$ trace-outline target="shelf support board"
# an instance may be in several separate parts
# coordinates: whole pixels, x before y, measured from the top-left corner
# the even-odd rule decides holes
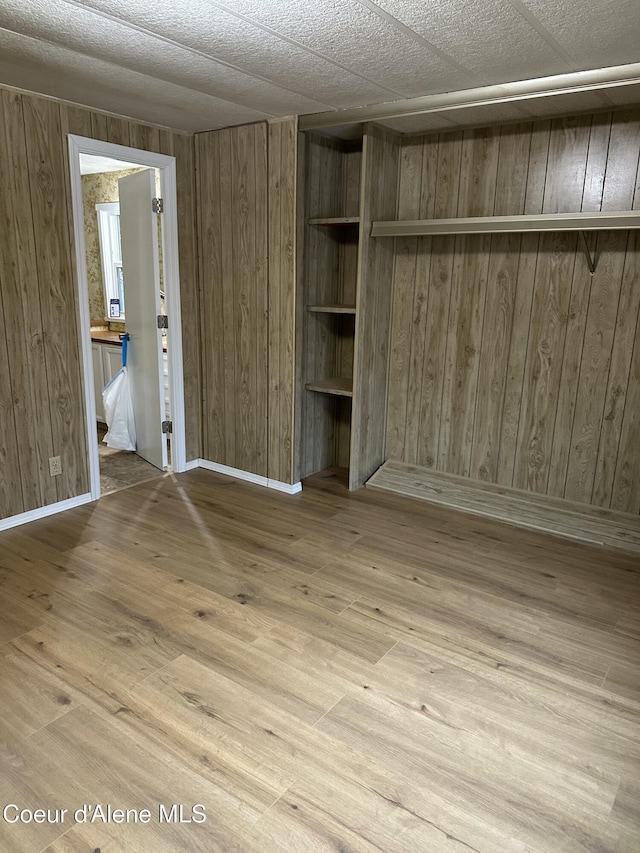
[[[596,270],[597,258],[592,256],[587,242],[584,230],[579,232],[584,250],[590,275],[593,276]]]

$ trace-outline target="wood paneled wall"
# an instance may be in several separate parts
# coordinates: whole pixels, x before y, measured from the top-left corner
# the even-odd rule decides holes
[[[197,134],[196,148],[202,318],[203,410],[203,459],[287,483],[297,480],[294,434],[295,396],[296,253],[296,202],[297,120],[287,119],[268,125],[263,123]]]
[[[577,234],[543,234],[405,238],[396,240],[386,455],[390,458],[461,475],[633,513],[640,513],[640,274],[637,232],[603,232],[586,236],[591,250],[597,257],[597,272],[591,278]],[[402,219],[631,209],[640,207],[637,185],[640,148],[640,112],[617,112],[407,139],[402,146],[398,217]]]
[[[271,479],[291,484],[300,477],[295,470],[298,464],[295,442],[295,359],[297,242],[296,237],[297,161],[297,120],[287,119],[271,123],[268,128],[268,252],[269,256],[268,275],[269,308],[268,347],[269,398],[268,403],[268,475]]]
[[[198,328],[198,295],[195,259],[192,139],[53,101],[0,88],[0,324],[0,356],[4,362],[0,375],[0,519],[86,493],[89,489],[81,372],[71,206],[66,135],[72,133],[175,155],[177,160],[181,283],[185,329],[185,397],[187,424],[187,459],[200,456],[200,401],[199,342],[191,327]],[[60,454],[64,474],[53,479],[49,473],[48,458]]]
[[[373,125],[367,125],[364,136],[362,186],[360,209],[360,238],[356,328],[355,341],[354,390],[351,435],[351,456],[349,487],[355,489],[363,485],[385,459],[385,417],[387,401],[389,351],[392,293],[389,283],[392,278],[394,256],[392,240],[376,240],[369,237],[373,220],[386,220],[394,217],[397,203],[400,136]]]
[[[268,477],[267,417],[268,363],[268,304],[267,229],[268,225],[267,125],[262,123],[196,135],[197,180],[200,245],[200,274],[202,290],[202,352],[204,397],[203,416],[203,456],[207,460]]]

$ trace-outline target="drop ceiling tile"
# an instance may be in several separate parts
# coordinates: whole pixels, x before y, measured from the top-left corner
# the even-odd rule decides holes
[[[371,82],[337,68],[329,62],[223,10],[204,0],[180,0],[179,4],[171,0],[136,0],[135,4],[127,0],[85,0],[83,5],[117,17],[143,29],[204,53],[277,85],[293,90],[306,97],[340,108],[389,99],[388,91]]]
[[[24,0],[3,0],[0,10],[0,26],[35,38],[46,37],[47,41],[90,56],[114,63],[135,71],[273,115],[291,114],[316,111],[328,108],[328,104],[313,100],[262,81],[199,54],[146,34],[88,10],[73,6],[63,0],[49,0],[45,3],[24,4]]]
[[[387,91],[399,97],[409,97],[476,84],[474,76],[443,59],[420,41],[415,39],[359,3],[340,0],[289,0],[285,3],[266,3],[262,0],[235,0],[230,8],[321,54],[359,74],[386,87]]]
[[[381,8],[473,72],[480,85],[518,80],[567,72],[573,70],[562,56],[546,41],[536,31],[508,0],[448,0],[426,3],[413,0],[372,0]]]
[[[0,78],[6,84],[126,116],[132,116],[144,121],[186,131],[204,130],[236,124],[253,122],[268,117],[264,113],[236,106],[213,97],[157,80],[100,60],[91,59],[71,51],[0,30],[0,53],[2,60]],[[91,93],[91,103],[87,103],[87,93]]]
[[[640,3],[636,0],[564,0],[518,0],[545,28],[575,61],[578,69],[595,68],[637,62],[639,58],[638,46],[640,34]]]

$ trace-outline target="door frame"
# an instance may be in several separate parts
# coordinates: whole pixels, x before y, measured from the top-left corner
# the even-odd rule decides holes
[[[165,301],[169,323],[167,332],[169,383],[173,429],[171,439],[171,468],[176,473],[186,471],[186,455],[183,362],[180,287],[178,252],[178,232],[176,164],[175,157],[69,134],[68,140],[77,279],[81,353],[86,419],[86,437],[92,500],[100,498],[100,477],[98,451],[96,436],[96,415],[92,360],[89,299],[84,228],[80,154],[103,156],[160,170],[160,184],[163,201],[162,244]]]

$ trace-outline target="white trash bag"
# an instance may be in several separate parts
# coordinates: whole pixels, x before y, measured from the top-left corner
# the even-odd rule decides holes
[[[126,365],[126,349],[123,353],[125,364],[105,386],[102,390],[105,416],[108,427],[108,431],[102,440],[111,448],[130,451],[136,451],[136,432],[129,378]]]

